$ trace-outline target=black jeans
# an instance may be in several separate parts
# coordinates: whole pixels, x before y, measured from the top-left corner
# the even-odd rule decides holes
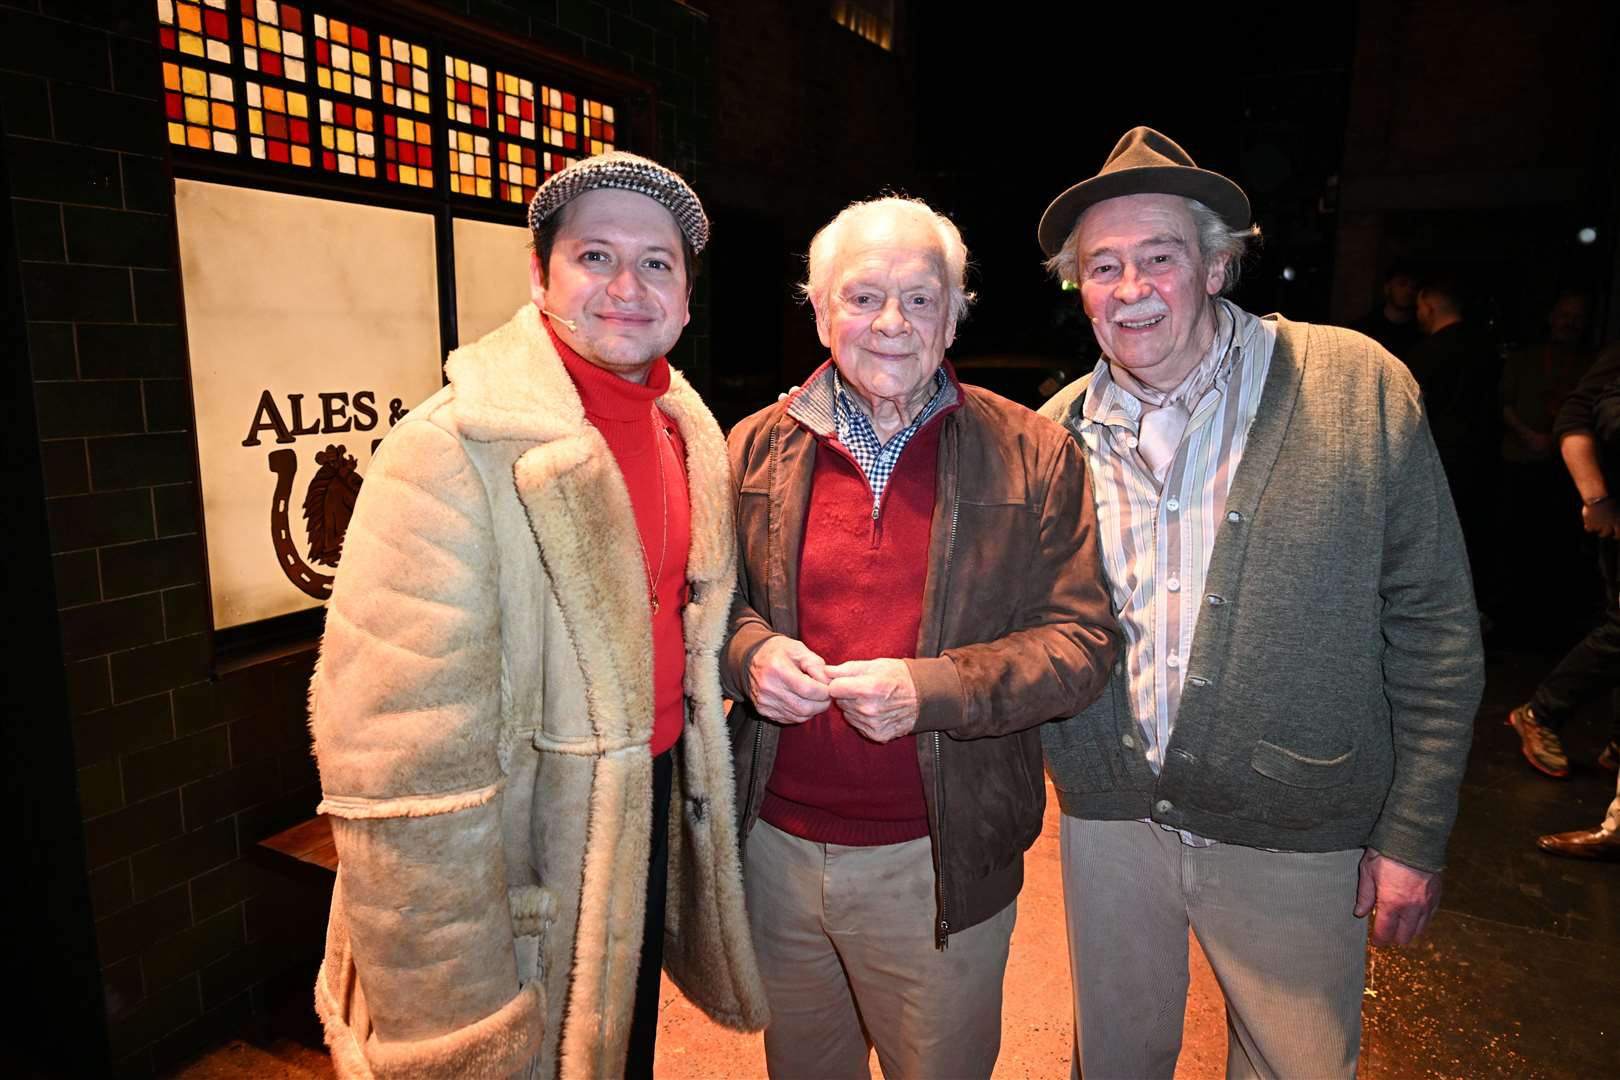
[[[653,1075],[661,979],[665,904],[667,891],[668,829],[674,749],[653,758],[652,822],[642,946],[636,986],[628,1052],[624,1076],[629,1080],[650,1080]]]
[[[1539,721],[1558,731],[1577,709],[1603,692],[1611,693],[1611,739],[1620,740],[1620,543],[1605,539],[1600,546],[1600,564],[1605,584],[1605,609],[1603,615],[1582,641],[1575,645],[1542,681],[1531,698],[1531,705]]]

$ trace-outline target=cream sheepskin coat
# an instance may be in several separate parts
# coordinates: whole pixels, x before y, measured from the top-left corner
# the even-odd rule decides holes
[[[593,426],[532,305],[506,324],[448,359],[448,385],[399,423],[373,458],[347,535],[310,696],[315,752],[341,862],[315,998],[338,1074],[345,1077],[611,1077],[623,1072],[641,942],[651,815],[652,640],[642,560],[629,495],[609,449]],[[725,445],[715,421],[683,377],[675,373],[658,406],[677,423],[687,445],[692,537],[687,568],[694,598],[684,611],[688,724],[678,747],[672,800],[665,968],[684,992],[723,1025],[759,1029],[768,1015],[744,917],[729,749],[717,668],[735,582],[734,526]]]

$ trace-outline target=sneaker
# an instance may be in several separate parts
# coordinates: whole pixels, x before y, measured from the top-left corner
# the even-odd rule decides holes
[[[1602,768],[1612,772],[1620,769],[1620,741],[1610,740],[1597,758],[1597,764]]]
[[[1546,775],[1556,778],[1566,778],[1569,774],[1568,759],[1556,732],[1536,719],[1531,705],[1527,703],[1512,710],[1507,719],[1507,724],[1515,729],[1520,738],[1523,755],[1532,767]]]

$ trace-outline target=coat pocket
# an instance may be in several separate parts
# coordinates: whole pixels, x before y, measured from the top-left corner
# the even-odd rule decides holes
[[[1350,780],[1354,774],[1356,752],[1353,747],[1338,755],[1322,758],[1310,757],[1261,739],[1251,755],[1250,766],[1258,773],[1287,786],[1299,788],[1325,788],[1337,786]]]

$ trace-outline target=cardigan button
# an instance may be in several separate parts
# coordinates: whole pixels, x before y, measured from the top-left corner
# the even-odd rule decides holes
[[[1227,513],[1227,521],[1235,523],[1241,522],[1243,519],[1243,515],[1239,512],[1234,510]]]
[[[1127,733],[1122,736],[1121,741],[1124,746],[1128,749],[1134,749],[1136,745],[1136,740],[1132,735]]]
[[[1162,815],[1167,814],[1173,809],[1173,805],[1171,801],[1162,799],[1153,804],[1155,812]]]

